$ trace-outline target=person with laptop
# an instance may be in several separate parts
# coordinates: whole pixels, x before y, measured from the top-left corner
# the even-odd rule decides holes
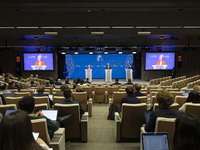
[[[154,132],[155,130],[156,121],[157,117],[158,117],[175,118],[185,113],[182,112],[177,110],[174,110],[170,108],[171,104],[173,104],[174,101],[171,95],[168,91],[162,90],[164,91],[159,91],[157,95],[156,96],[158,103],[159,107],[160,108],[153,111],[152,112],[150,116],[150,118],[146,125],[145,126],[145,131],[148,132]]]
[[[58,121],[54,121],[44,116],[42,112],[41,111],[34,113],[35,103],[35,99],[31,96],[25,96],[19,101],[18,106],[19,104],[19,109],[24,111],[28,113],[31,120],[36,119],[38,119],[45,118],[47,122],[48,133],[49,133],[50,138],[52,138],[55,131],[58,130],[58,129],[61,125],[62,122],[63,124],[67,122],[71,116],[72,115],[65,116],[58,119]]]
[[[134,96],[134,91],[133,87],[127,87],[126,90],[127,96],[123,98],[122,97],[121,104],[122,105],[124,103],[134,104],[141,103],[141,102],[138,98]]]

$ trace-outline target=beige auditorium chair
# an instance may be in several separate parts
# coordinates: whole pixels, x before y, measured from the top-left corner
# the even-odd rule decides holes
[[[170,108],[175,110],[179,110],[179,104],[177,103],[173,103],[170,107]],[[155,110],[159,108],[159,107],[158,103],[154,103],[153,110]]]
[[[54,110],[58,110],[58,117],[65,116],[71,114],[73,118],[72,121],[69,122],[64,125],[65,129],[65,135],[67,139],[79,139],[84,142],[87,142],[88,138],[88,117],[83,115],[81,119],[80,116],[80,111],[79,104],[60,104],[56,103],[54,106]]]
[[[113,92],[117,92],[119,90],[118,87],[119,86],[108,86],[108,98],[107,96],[108,100],[113,97]]]
[[[32,89],[21,89],[20,92],[29,92],[30,94],[31,97],[34,93],[34,90]]]
[[[45,87],[45,90],[48,89],[50,93],[51,95],[53,91],[53,87]]]
[[[187,96],[177,96],[176,95],[175,100],[174,102],[179,104],[179,108],[180,107],[184,104],[187,99]]]
[[[122,98],[127,96],[126,92],[113,92],[113,97],[109,99],[109,104],[112,105],[112,104],[117,106],[119,109],[120,112],[121,110],[121,102]]]
[[[17,97],[30,96],[30,93],[28,92],[16,92],[15,91],[14,96]]]
[[[170,91],[170,93],[175,101],[175,97],[178,96],[182,96],[182,93],[184,92],[176,91]]]
[[[49,109],[50,109],[49,98],[48,96],[45,96],[41,97],[34,97],[35,101],[35,104],[47,104],[48,108]]]
[[[141,96],[136,98],[140,99],[141,103],[146,103],[147,105],[147,98],[148,100],[147,96]]]
[[[151,99],[151,104],[158,103],[157,100],[156,96],[152,96]]]
[[[173,141],[175,129],[175,118],[170,118],[158,117],[156,121],[155,132],[156,133],[163,132],[167,133],[166,132],[168,133],[168,137],[170,149],[174,149],[172,148],[173,146]],[[144,149],[142,147],[142,143],[141,136],[140,137],[140,150]],[[141,127],[141,134],[146,132],[144,128],[145,127]]]
[[[22,98],[23,97],[6,97],[5,102],[7,104],[16,104],[17,108],[18,110],[19,108],[18,104],[19,102]]]
[[[3,102],[1,96],[0,99],[0,105],[3,105]]]
[[[48,110],[48,105],[43,103],[44,104],[35,104],[35,107],[34,112],[37,112],[43,110]]]
[[[144,114],[147,110],[147,104],[143,103],[137,104],[128,104],[124,103],[123,105],[122,103],[122,113],[120,118],[119,113],[115,113],[115,120],[116,124],[115,133],[115,138],[118,143],[122,138],[128,139],[139,139],[140,135],[140,128],[145,122],[145,118]]]
[[[88,96],[90,97],[88,98],[93,98],[93,95],[92,86],[86,87],[82,86],[84,87],[82,87],[83,91],[86,91]]]
[[[197,116],[200,117],[200,103],[185,103],[186,107],[185,108],[185,113],[188,114],[192,114]]]
[[[7,90],[13,93],[18,92],[18,90],[16,89],[9,89]]]
[[[107,100],[105,94],[105,87],[99,86],[95,86],[94,93],[94,102],[97,103],[107,103]]]
[[[92,101],[91,97],[88,101],[87,98],[87,92],[73,92],[72,94],[75,100],[80,102],[81,106],[85,111],[86,112],[88,112],[90,118],[92,115]]]
[[[66,100],[65,99],[65,97],[63,96],[53,96],[53,100],[54,104],[59,102],[60,101]]]
[[[0,114],[1,112],[4,117],[5,114],[7,109],[8,110],[17,110],[17,108],[16,104],[7,104],[5,105],[0,105]]]
[[[37,119],[31,120],[32,126],[32,131],[36,133],[39,133],[39,138],[40,138],[48,145],[50,145],[48,146],[54,149],[52,150],[65,150],[65,128],[59,128],[56,132],[55,130],[54,135],[52,139],[50,139],[48,132],[46,119],[42,118],[43,119]]]

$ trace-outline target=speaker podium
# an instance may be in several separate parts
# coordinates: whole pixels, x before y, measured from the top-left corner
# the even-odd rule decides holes
[[[128,79],[132,79],[131,80],[132,83],[133,75],[133,70],[131,69],[125,69],[126,71],[126,81],[128,81]]]
[[[167,65],[152,65],[153,69],[166,69],[167,67]]]
[[[34,70],[45,70],[46,69],[46,65],[44,66],[31,65],[33,71]]]
[[[89,78],[89,82],[92,82],[92,69],[85,69],[85,78]]]
[[[105,69],[105,82],[107,83],[111,83],[112,81],[112,69]]]

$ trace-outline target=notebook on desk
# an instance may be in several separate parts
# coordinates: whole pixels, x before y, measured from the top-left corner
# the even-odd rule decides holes
[[[48,118],[54,121],[58,120],[57,119],[58,110],[42,110],[43,115]]]
[[[168,134],[166,133],[142,133],[142,138],[143,150],[169,150]]]

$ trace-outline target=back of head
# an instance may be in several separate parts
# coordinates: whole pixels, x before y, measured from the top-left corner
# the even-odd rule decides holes
[[[141,85],[137,83],[136,85],[135,83],[135,90],[139,92],[141,89]]]
[[[89,81],[89,78],[86,78],[86,81]]]
[[[115,79],[115,83],[118,83],[119,79]]]
[[[70,89],[65,89],[64,92],[64,96],[66,99],[70,98],[72,93]]]
[[[190,114],[186,114],[179,116],[176,120],[176,124],[174,138],[174,149],[177,150],[190,150],[188,149],[195,150],[199,150],[200,148],[199,140],[200,138],[200,118],[197,117],[197,116]]]
[[[193,90],[198,92],[199,94],[200,92],[200,85],[195,85],[193,88]]]
[[[200,96],[198,92],[196,91],[191,91],[191,93],[190,91],[187,99],[186,102],[199,103],[200,103]]]
[[[45,87],[42,85],[38,85],[37,90],[38,92],[42,92],[43,94]]]
[[[14,81],[12,81],[8,83],[10,84],[8,85],[12,86],[14,83]]]
[[[0,88],[0,90],[4,91],[5,89],[6,91],[7,85],[6,83],[5,83],[1,83]]]
[[[60,86],[61,91],[65,91],[63,90],[70,88],[66,85],[61,85],[63,86]]]
[[[65,84],[69,84],[69,79],[66,79],[65,82]]]
[[[77,85],[75,89],[77,93],[78,92],[82,92],[82,87],[79,85]]]
[[[41,150],[41,147],[37,144],[32,135],[32,129],[31,122],[27,114],[28,113],[26,113],[22,111],[17,111],[19,112],[14,112],[9,114],[2,119],[0,126],[0,149],[3,150]]]
[[[129,83],[131,83],[131,79],[129,77],[128,82]]]
[[[35,103],[35,99],[31,96],[24,96],[19,102],[18,104],[20,109],[21,110],[22,110],[28,113],[29,114],[30,114],[34,111]]]
[[[156,97],[157,100],[160,108],[169,108],[171,105],[171,103],[172,105],[174,101],[171,95],[168,91],[164,90],[163,91],[159,91]]]
[[[133,88],[134,87],[127,87],[126,90],[126,92],[128,95],[132,95],[134,91]]]

